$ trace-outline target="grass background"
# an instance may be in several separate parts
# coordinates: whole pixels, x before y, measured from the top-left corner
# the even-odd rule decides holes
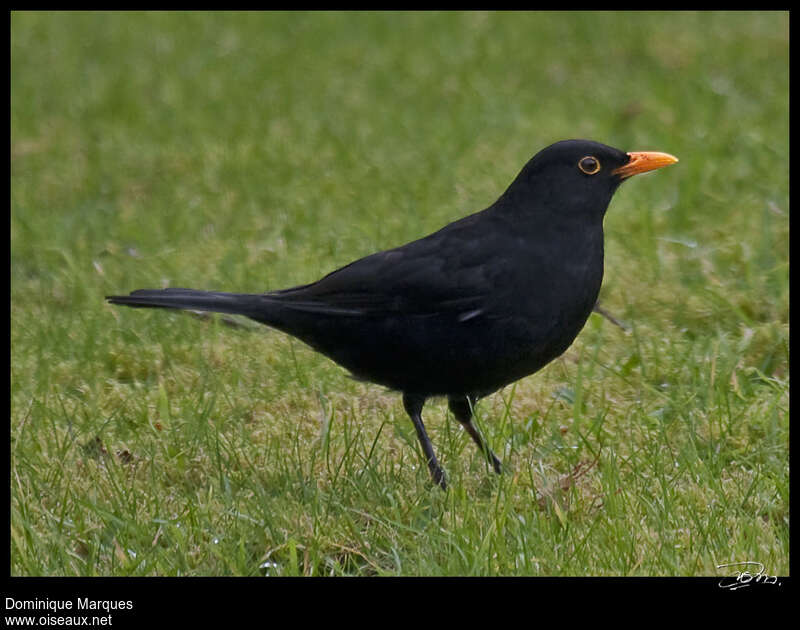
[[[15,575],[718,575],[717,564],[756,559],[772,574],[788,574],[788,327],[788,13],[68,13],[14,13],[11,17],[11,572]],[[447,494],[434,489],[398,395],[353,380],[334,364],[279,332],[174,314],[109,307],[102,296],[143,287],[176,286],[256,292],[308,282],[360,256],[416,238],[493,202],[532,154],[553,141],[586,137],[628,150],[663,150],[679,156],[680,164],[628,183],[618,192],[606,217],[606,277],[600,301],[631,328],[628,333],[595,314],[571,348],[550,366],[480,403],[477,422],[510,473],[495,478],[441,401],[427,403],[427,428],[452,484]]]

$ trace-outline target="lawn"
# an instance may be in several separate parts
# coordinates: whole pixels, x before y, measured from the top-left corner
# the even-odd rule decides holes
[[[788,13],[16,13],[11,14],[11,574],[16,575],[263,575],[720,576],[717,564],[759,560],[771,575],[789,573],[789,20]],[[434,487],[398,394],[357,380],[300,342],[249,321],[120,308],[104,304],[104,295],[165,286],[255,292],[307,283],[355,258],[412,240],[492,203],[536,151],[564,138],[590,138],[622,149],[669,151],[681,162],[624,184],[605,218],[606,254],[602,304],[625,328],[595,313],[570,349],[545,369],[478,403],[477,423],[509,472],[496,477],[441,400],[426,405],[426,426],[452,486],[446,493]]]

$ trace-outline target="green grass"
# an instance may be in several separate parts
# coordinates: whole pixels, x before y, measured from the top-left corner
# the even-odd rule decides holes
[[[721,562],[760,560],[771,574],[789,574],[788,449],[788,66],[788,13],[389,13],[215,14],[13,13],[11,61],[11,573],[19,575],[715,575]],[[416,238],[493,202],[532,154],[554,140],[587,137],[628,150],[663,150],[679,156],[680,164],[625,184],[606,216],[606,274],[601,304],[631,327],[628,333],[595,314],[571,348],[550,366],[478,404],[478,424],[510,472],[496,478],[440,400],[426,406],[428,431],[452,484],[447,494],[432,487],[413,430],[395,393],[350,379],[339,367],[283,334],[260,327],[230,328],[220,320],[110,307],[102,296],[143,287],[176,286],[256,292],[305,283],[357,257]]]

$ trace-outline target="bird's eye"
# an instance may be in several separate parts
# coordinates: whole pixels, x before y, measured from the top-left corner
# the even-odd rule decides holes
[[[589,175],[595,174],[599,171],[601,167],[599,161],[595,157],[591,156],[586,156],[581,159],[578,164],[580,170]]]

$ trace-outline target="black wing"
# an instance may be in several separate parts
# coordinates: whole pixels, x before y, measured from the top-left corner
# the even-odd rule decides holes
[[[397,248],[380,252],[358,260],[329,274],[315,283],[267,294],[279,299],[282,305],[294,310],[335,315],[371,316],[449,314],[457,321],[464,321],[483,313],[487,308],[492,296],[496,299],[512,272],[509,255],[492,242],[499,237],[496,231],[486,229],[484,218],[481,229],[476,223],[477,215],[470,215],[429,236]]]

